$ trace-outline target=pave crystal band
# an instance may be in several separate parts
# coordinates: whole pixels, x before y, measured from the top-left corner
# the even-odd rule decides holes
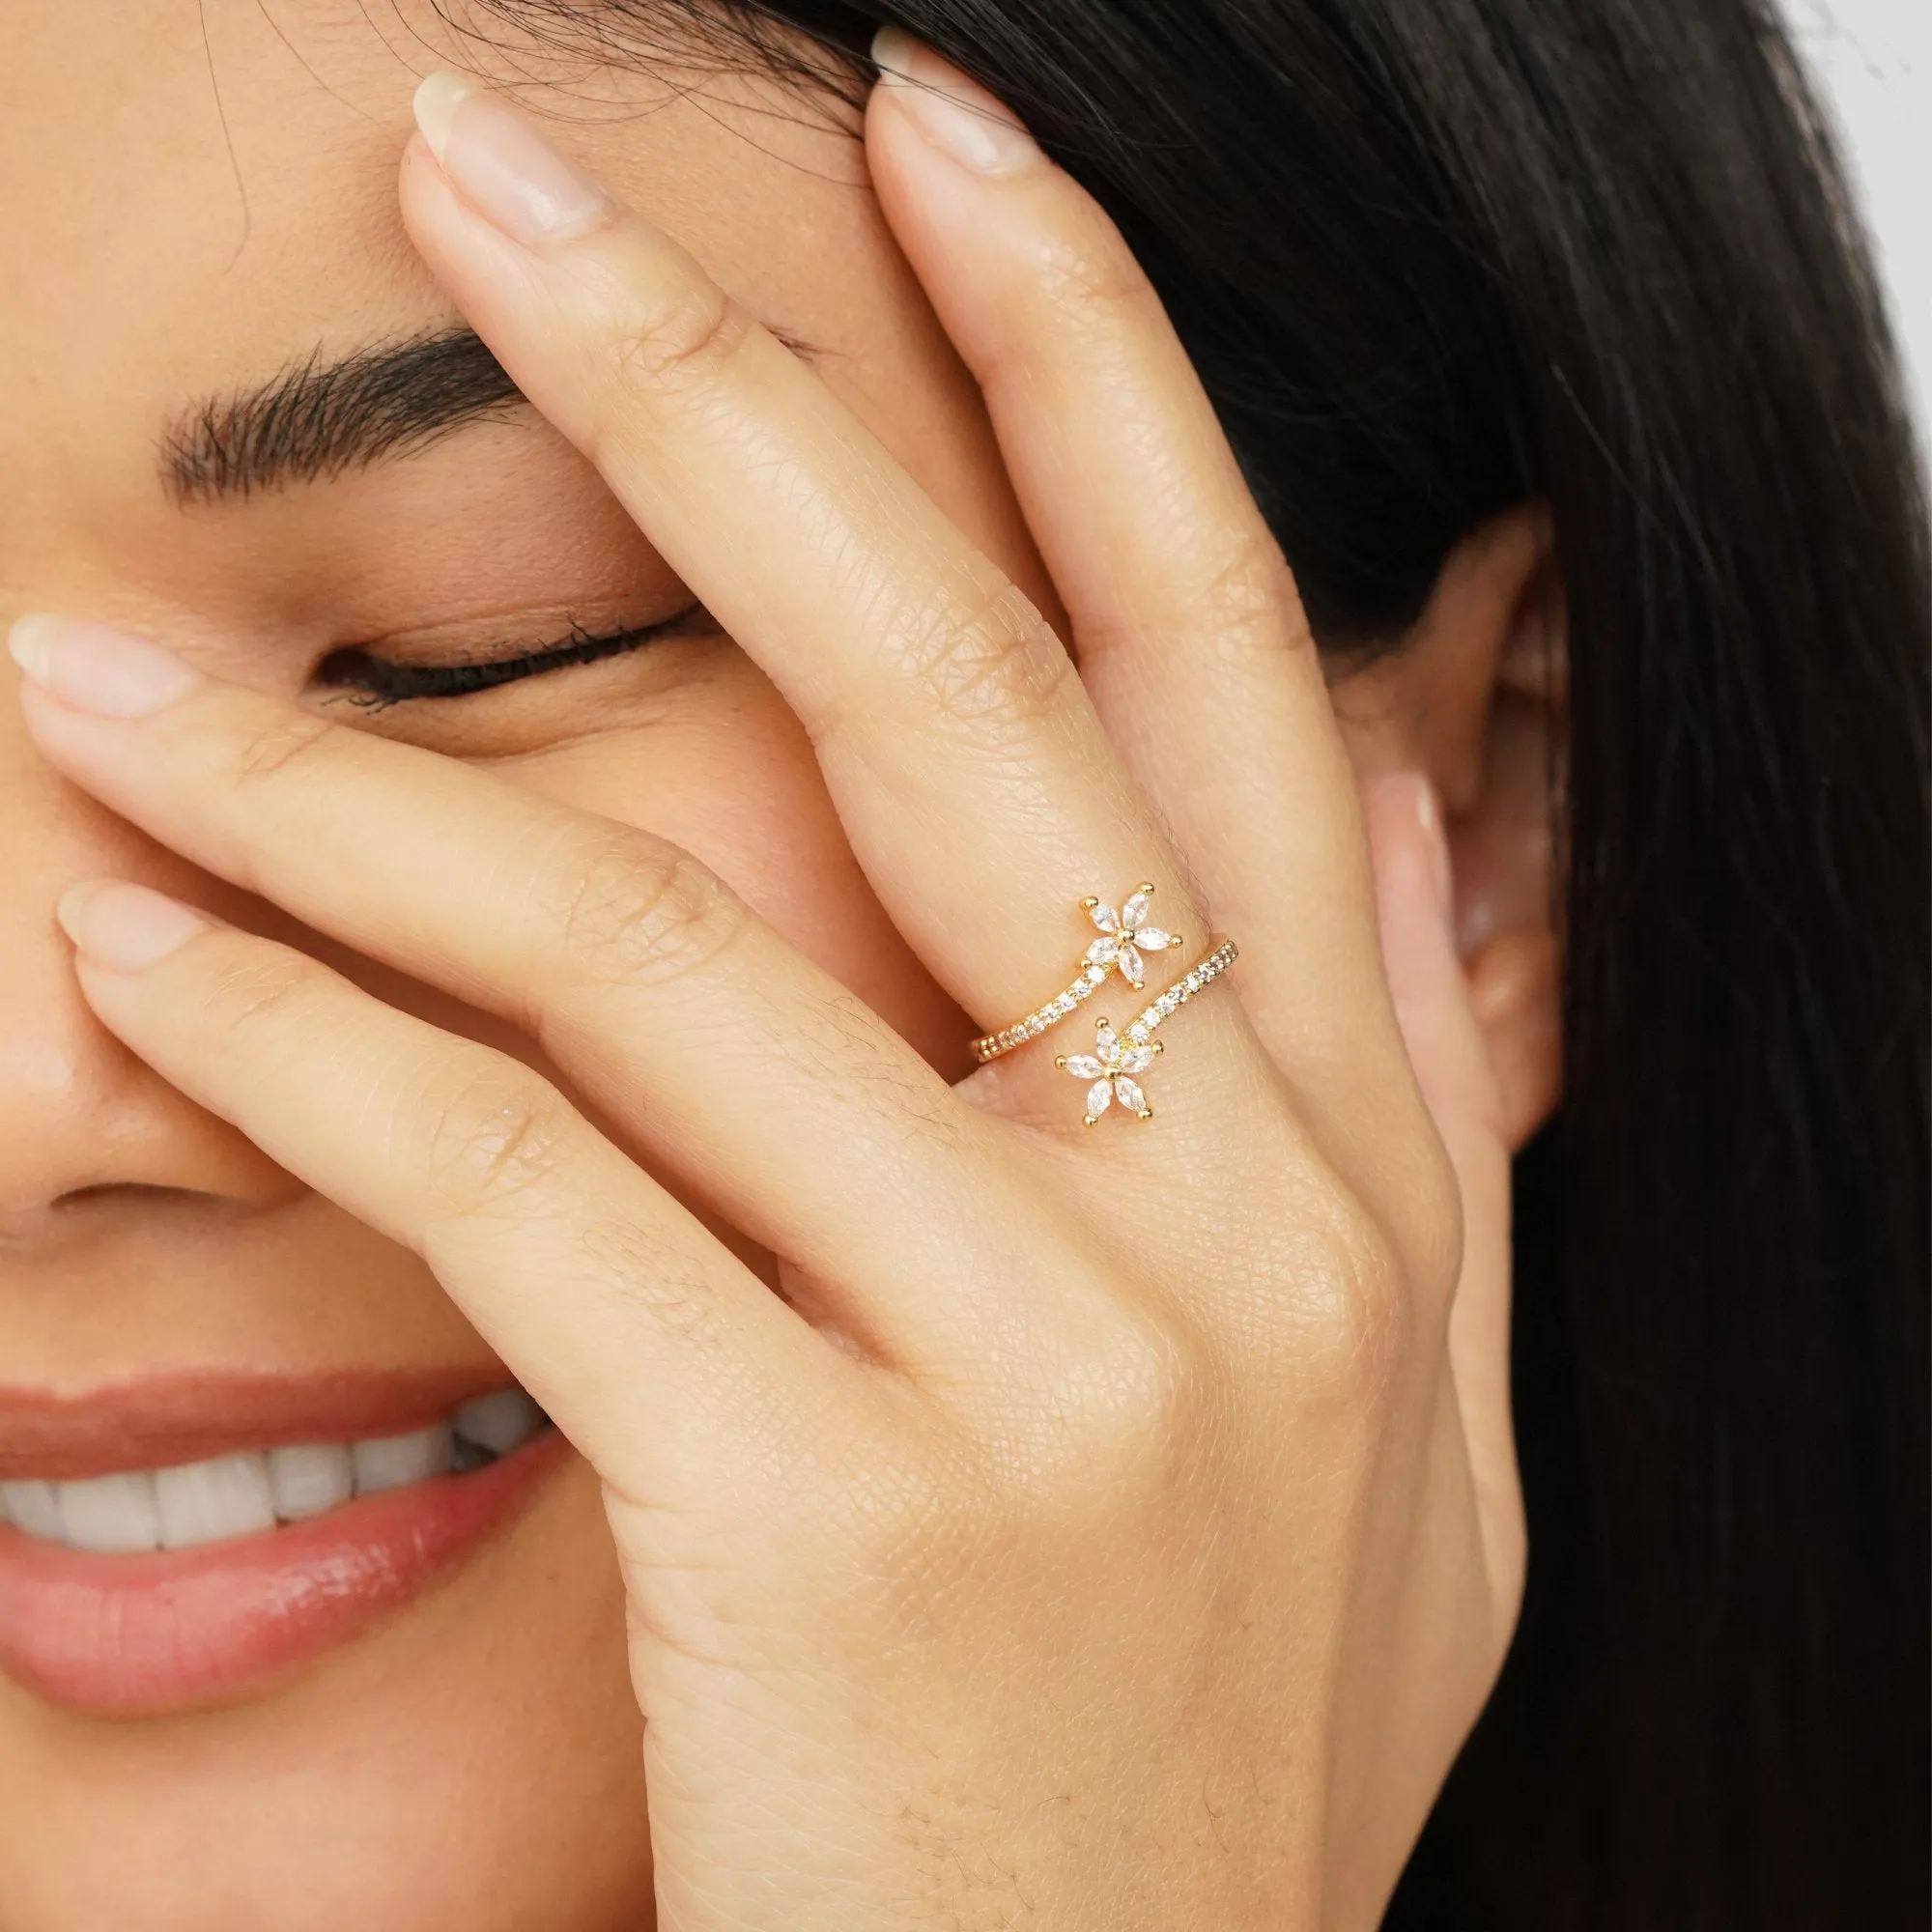
[[[1041,1035],[1099,990],[1117,971],[1137,991],[1144,985],[1144,953],[1179,947],[1181,938],[1151,923],[1148,917],[1154,885],[1142,881],[1118,910],[1090,895],[1080,903],[1099,936],[1090,942],[1077,977],[1064,991],[1011,1026],[971,1041],[971,1051],[977,1064],[984,1065]]]
[[[1149,1005],[1119,1034],[1104,1017],[1096,1022],[1094,1053],[1058,1056],[1054,1064],[1088,1084],[1084,1123],[1091,1128],[1115,1102],[1145,1121],[1153,1117],[1139,1079],[1164,1046],[1152,1037],[1156,1028],[1177,1009],[1229,969],[1238,955],[1235,942],[1222,937],[1187,973]]]

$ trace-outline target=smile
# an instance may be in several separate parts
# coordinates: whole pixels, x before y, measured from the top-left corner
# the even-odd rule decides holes
[[[535,1402],[518,1386],[477,1389],[474,1374],[428,1378],[185,1378],[74,1398],[0,1390],[0,1672],[53,1705],[106,1716],[176,1710],[244,1696],[347,1644],[449,1574],[517,1515],[572,1452]]]
[[[442,1421],[419,1430],[338,1443],[302,1443],[222,1456],[151,1470],[124,1470],[72,1481],[0,1480],[0,1522],[10,1521],[31,1538],[99,1554],[191,1548],[325,1516],[354,1499],[487,1466],[521,1447],[547,1424],[542,1410],[521,1388],[511,1387],[469,1400]]]

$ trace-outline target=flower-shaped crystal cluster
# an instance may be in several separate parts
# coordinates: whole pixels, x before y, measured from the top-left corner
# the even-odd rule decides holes
[[[1139,990],[1145,983],[1143,953],[1180,946],[1180,937],[1147,922],[1153,886],[1143,882],[1118,910],[1092,897],[1082,902],[1092,921],[1102,936],[1089,946],[1085,957],[1090,968],[1098,968],[1101,979],[1110,968],[1117,968],[1129,984]]]
[[[1137,1077],[1151,1067],[1159,1045],[1131,1038],[1124,1041],[1104,1018],[1095,1028],[1095,1053],[1057,1057],[1056,1064],[1077,1078],[1091,1083],[1087,1091],[1085,1124],[1091,1128],[1115,1101],[1146,1121],[1152,1113]]]

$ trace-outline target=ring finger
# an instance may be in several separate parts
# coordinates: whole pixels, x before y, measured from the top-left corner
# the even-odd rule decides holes
[[[1351,771],[1292,576],[1158,295],[1100,206],[1026,138],[1006,134],[991,166],[980,145],[1008,124],[1005,108],[918,43],[896,32],[881,38],[882,81],[868,103],[868,151],[881,202],[950,337],[979,383],[1021,507],[1069,617],[1083,683],[1117,747],[1172,831],[1209,907],[1257,950],[1296,964],[1252,982],[1247,1007],[1277,1055],[1304,1068],[1343,1030],[1348,1087],[1361,1086],[1360,988],[1377,983],[1379,962]]]

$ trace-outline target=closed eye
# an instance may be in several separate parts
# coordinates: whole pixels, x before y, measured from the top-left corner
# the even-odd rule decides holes
[[[668,639],[718,635],[720,627],[700,604],[694,603],[672,616],[645,626],[593,635],[574,623],[567,638],[488,661],[438,665],[389,661],[356,645],[336,650],[324,659],[313,673],[316,684],[345,691],[358,706],[379,709],[417,698],[457,698],[534,676],[615,657]]]

